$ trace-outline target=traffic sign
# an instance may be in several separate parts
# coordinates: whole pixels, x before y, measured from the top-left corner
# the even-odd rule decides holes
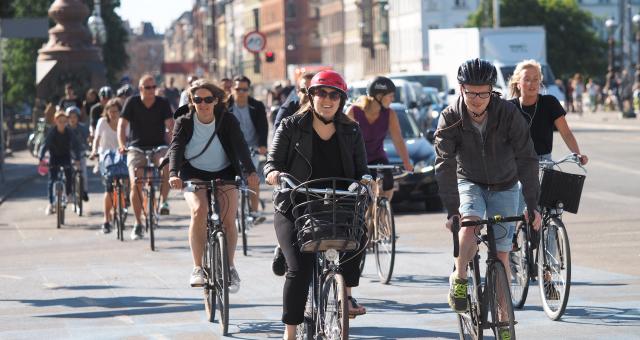
[[[266,43],[266,36],[262,33],[258,31],[254,31],[247,33],[244,37],[243,43],[245,48],[249,51],[253,53],[258,53],[264,50]]]

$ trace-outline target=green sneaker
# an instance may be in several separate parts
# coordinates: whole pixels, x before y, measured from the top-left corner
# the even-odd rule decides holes
[[[508,327],[501,327],[499,328],[498,329],[498,340],[511,340],[511,335],[510,331]]]
[[[456,277],[455,273],[452,273],[449,278],[450,284],[450,291],[448,295],[448,302],[453,311],[457,313],[465,313],[467,310],[467,299],[468,281],[465,279],[460,279]]]

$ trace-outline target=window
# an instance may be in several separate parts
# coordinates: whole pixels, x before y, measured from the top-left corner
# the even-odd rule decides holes
[[[466,2],[466,0],[454,0],[454,8],[465,8],[467,7]]]
[[[295,18],[296,16],[296,8],[295,4],[293,0],[288,0],[286,4],[285,12],[286,18]]]

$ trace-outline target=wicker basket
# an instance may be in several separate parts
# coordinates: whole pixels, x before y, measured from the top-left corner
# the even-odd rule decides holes
[[[544,169],[541,184],[540,206],[548,208],[557,208],[558,203],[562,203],[564,211],[573,213],[577,213],[584,183],[586,177],[583,175],[567,173],[551,169]]]

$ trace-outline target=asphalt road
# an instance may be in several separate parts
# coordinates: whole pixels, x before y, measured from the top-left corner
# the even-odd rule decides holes
[[[97,177],[90,180],[91,197],[85,217],[77,217],[68,210],[68,224],[57,231],[54,216],[44,216],[46,179],[39,178],[24,185],[0,207],[0,339],[121,339],[202,339],[221,338],[217,325],[206,322],[201,290],[189,287],[188,282],[192,264],[187,239],[188,213],[180,192],[171,193],[172,215],[161,218],[155,252],[150,252],[148,238],[141,241],[116,241],[114,234],[103,235],[99,232],[101,185]],[[640,204],[640,129],[637,125],[577,122],[573,126],[584,153],[591,158],[579,213],[564,215],[571,243],[573,271],[571,295],[566,315],[558,322],[549,321],[542,311],[537,286],[531,288],[525,309],[516,313],[518,337],[522,339],[552,338],[571,339],[640,339],[640,230],[632,219]],[[419,206],[403,206],[396,220],[399,235],[397,265],[390,285],[380,285],[374,273],[373,262],[368,260],[361,286],[353,293],[368,309],[368,314],[351,321],[351,333],[353,339],[407,339],[458,338],[456,318],[446,304],[447,278],[452,264],[450,234],[443,229],[444,213],[422,213]],[[251,230],[249,256],[237,255],[237,265],[242,281],[240,292],[231,296],[230,338],[247,339],[280,338],[284,327],[280,321],[283,278],[274,276],[270,268],[273,247],[276,243],[270,214],[265,223]],[[560,157],[567,152],[557,135],[554,157]],[[265,189],[261,195],[268,200],[271,194]]]

